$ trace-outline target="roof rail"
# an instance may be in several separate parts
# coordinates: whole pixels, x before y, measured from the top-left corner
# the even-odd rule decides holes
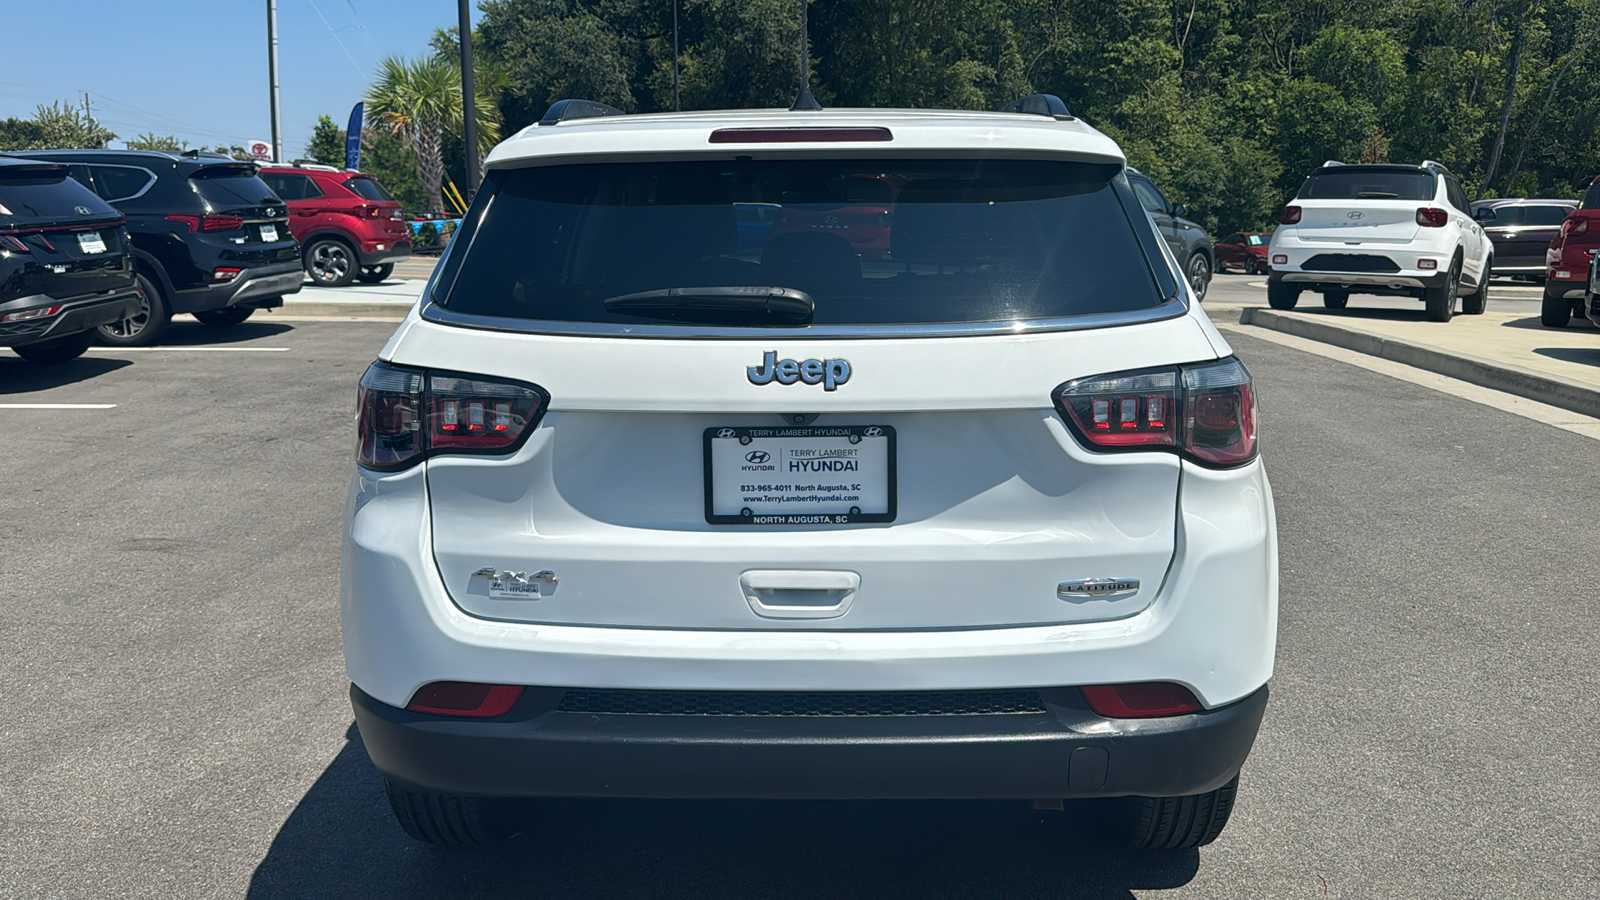
[[[1326,167],[1343,166],[1348,165],[1342,161],[1329,159],[1324,162],[1321,167],[1326,168]]]
[[[1076,118],[1068,111],[1063,102],[1058,96],[1050,94],[1034,94],[1019,98],[1001,107],[1000,111],[1045,116],[1064,121],[1072,120]]]
[[[578,119],[620,115],[624,115],[623,111],[602,103],[580,99],[563,99],[552,104],[537,124],[541,126],[553,125],[566,121]]]

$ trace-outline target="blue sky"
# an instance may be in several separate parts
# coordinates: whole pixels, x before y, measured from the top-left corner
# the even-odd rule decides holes
[[[5,2],[5,50],[0,55],[0,117],[31,117],[36,106],[59,100],[81,105],[87,91],[95,118],[120,137],[130,138],[146,132],[175,135],[196,147],[270,139],[265,0],[55,0],[28,2]],[[290,159],[301,156],[318,114],[329,114],[342,126],[353,104],[362,98],[378,60],[387,55],[415,56],[424,53],[435,28],[457,24],[457,0],[278,0],[280,105],[285,153]],[[481,18],[473,1],[473,22]]]

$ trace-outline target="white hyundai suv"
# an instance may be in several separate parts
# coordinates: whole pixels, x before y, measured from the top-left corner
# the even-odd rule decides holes
[[[1411,296],[1424,301],[1428,319],[1444,322],[1451,320],[1460,297],[1462,313],[1473,315],[1485,312],[1494,246],[1470,211],[1468,198],[1456,178],[1437,162],[1425,161],[1419,165],[1379,164],[1348,165],[1330,160],[1307,177],[1293,203],[1283,208],[1270,244],[1268,298],[1273,309],[1293,310],[1302,291],[1321,291],[1325,308],[1344,309],[1351,293]]]
[[[489,154],[485,183],[419,302],[360,381],[357,465],[346,516],[342,569],[342,630],[356,721],[401,825],[415,838],[441,843],[489,842],[522,827],[543,797],[780,798],[1110,798],[1112,833],[1139,848],[1197,847],[1221,832],[1266,705],[1278,617],[1276,537],[1271,491],[1257,451],[1252,379],[1199,307],[1129,185],[1120,148],[1048,97],[1033,96],[1004,112],[767,110],[624,116],[598,104],[567,100]]]

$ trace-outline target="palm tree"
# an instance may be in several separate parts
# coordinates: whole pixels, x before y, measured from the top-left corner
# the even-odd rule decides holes
[[[413,61],[391,56],[380,61],[377,80],[370,90],[367,100],[375,116],[412,145],[417,158],[418,172],[433,211],[443,211],[442,185],[444,173],[441,145],[442,132],[459,134],[462,129],[461,77],[458,66],[437,57],[424,57]],[[480,94],[475,100],[481,155],[499,139],[494,102]]]

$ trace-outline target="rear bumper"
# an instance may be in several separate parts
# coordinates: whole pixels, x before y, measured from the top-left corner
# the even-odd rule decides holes
[[[1145,720],[1105,719],[1088,710],[1073,687],[1040,690],[1045,712],[986,715],[831,716],[705,716],[573,713],[556,711],[563,689],[529,689],[511,712],[497,719],[458,719],[411,712],[381,703],[352,685],[352,702],[363,741],[375,767],[388,778],[420,790],[475,796],[606,796],[610,797],[883,799],[890,798],[1065,798],[1191,795],[1219,788],[1239,771],[1255,739],[1269,696],[1265,686],[1235,703],[1190,715]]]
[[[61,305],[64,309],[48,319],[0,324],[0,346],[19,346],[69,336],[136,315],[141,298],[135,288],[122,291],[62,301],[39,295],[0,304],[0,314],[44,306]]]
[[[234,307],[250,307],[266,305],[263,301],[300,291],[304,281],[304,271],[298,260],[245,269],[231,282],[210,287],[175,292],[170,299],[173,313],[189,313]]]
[[[362,241],[357,254],[359,263],[362,267],[370,267],[401,262],[412,257],[412,246],[409,239],[401,238],[392,243],[388,241]],[[380,244],[384,249],[378,249]]]

